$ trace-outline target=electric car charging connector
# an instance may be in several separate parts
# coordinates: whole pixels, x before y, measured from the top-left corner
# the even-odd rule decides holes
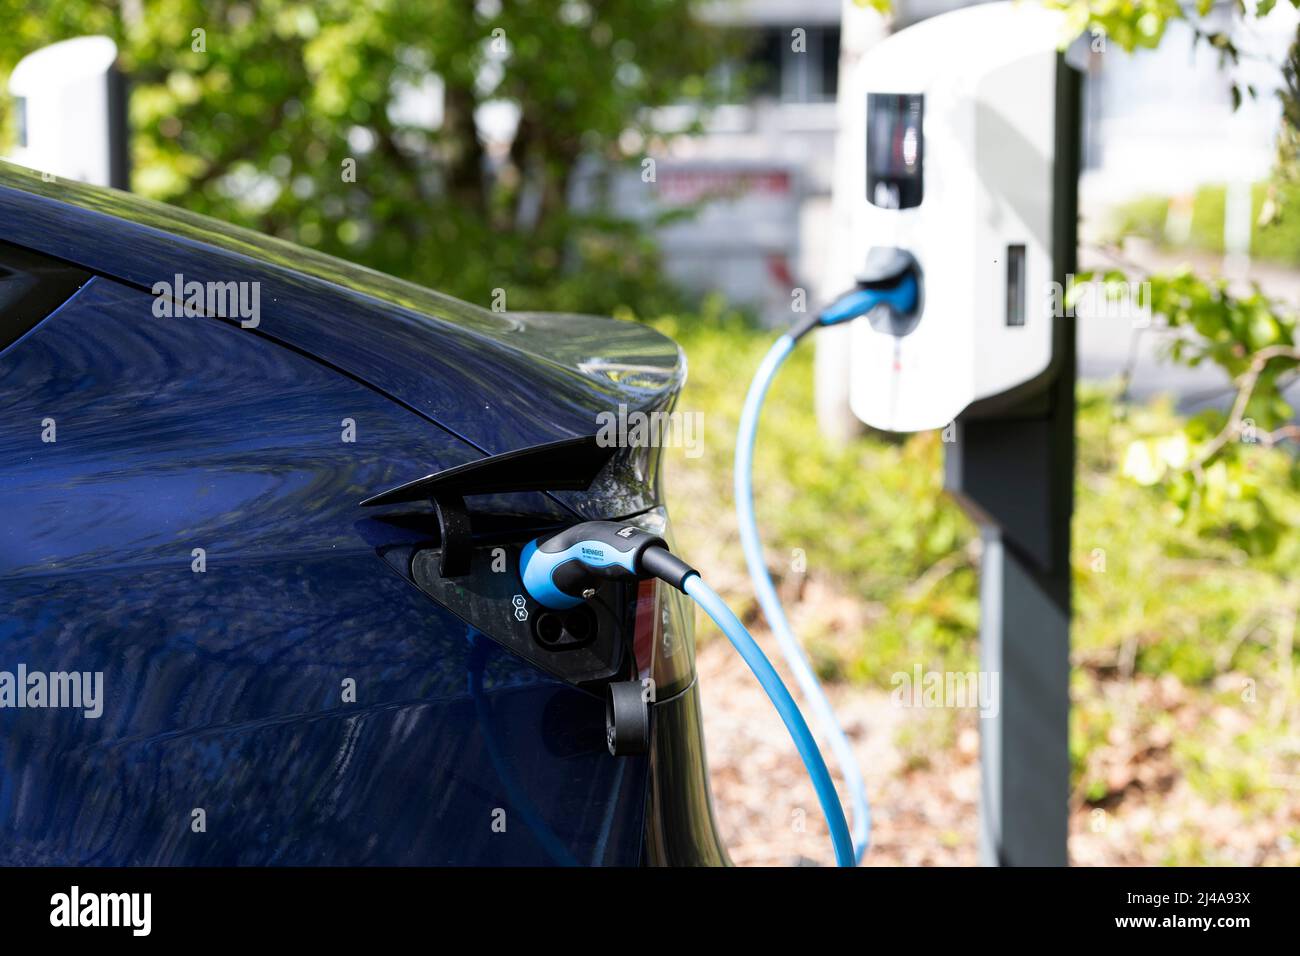
[[[551,537],[530,542],[521,555],[520,566],[524,587],[539,604],[556,609],[571,608],[593,595],[602,578],[659,579],[687,594],[712,618],[751,669],[781,717],[814,784],[820,805],[829,825],[838,865],[852,867],[856,863],[848,824],[826,764],[812,734],[795,701],[766,656],[736,616],[693,568],[671,553],[663,539],[635,527],[595,520],[574,526]]]

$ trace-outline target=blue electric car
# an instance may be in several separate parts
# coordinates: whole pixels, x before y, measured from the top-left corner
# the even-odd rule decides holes
[[[55,181],[0,163],[0,863],[34,865],[725,864],[709,800],[693,659],[692,610],[683,595],[658,581],[607,581],[581,608],[561,613],[537,606],[520,586],[519,551],[538,535],[590,519],[611,519],[668,537],[656,447],[619,447],[599,438],[601,414],[667,411],[684,381],[685,363],[675,343],[640,325],[569,315],[496,313],[269,238],[117,192]]]

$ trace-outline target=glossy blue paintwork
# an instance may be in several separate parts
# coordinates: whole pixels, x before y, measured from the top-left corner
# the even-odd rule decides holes
[[[0,710],[0,863],[172,864],[636,863],[641,859],[648,761],[610,758],[603,746],[603,704],[497,648],[393,572],[359,530],[361,498],[415,476],[568,428],[573,405],[561,399],[536,423],[525,414],[545,405],[520,394],[479,410],[479,373],[426,345],[423,397],[414,394],[414,363],[399,355],[405,330],[382,340],[404,370],[378,384],[381,357],[375,337],[347,357],[350,373],[216,318],[155,318],[148,292],[99,276],[0,358],[0,667],[104,672],[104,715],[95,721],[71,710]],[[142,282],[172,254],[187,269],[235,262],[195,246],[46,210],[33,226],[33,208],[0,190],[0,239],[24,239],[105,272],[121,269]],[[306,351],[314,312],[325,343],[359,315],[408,327],[368,297],[301,284],[280,268],[263,291],[263,316],[287,341],[296,321]],[[518,510],[562,514],[559,505],[535,495]],[[56,421],[57,442],[40,440],[45,419]],[[206,572],[192,571],[194,548],[206,550]],[[343,419],[356,422],[356,442],[342,442]],[[264,274],[248,259],[231,278]],[[356,703],[342,700],[343,681],[356,681]],[[206,812],[206,832],[193,832],[193,810]]]
[[[440,425],[484,454],[498,454],[535,444],[596,433],[601,412],[664,410],[671,405],[685,378],[685,363],[676,343],[643,325],[582,316],[494,312],[299,247],[126,194],[68,182],[46,183],[29,171],[0,163],[0,238],[54,256],[147,290],[182,275],[185,281],[260,282],[261,321],[256,333],[308,354],[364,382]],[[616,462],[588,494],[559,493],[555,497],[589,519],[632,513],[657,505],[657,448],[621,449]],[[418,468],[401,480],[411,480],[429,472]]]

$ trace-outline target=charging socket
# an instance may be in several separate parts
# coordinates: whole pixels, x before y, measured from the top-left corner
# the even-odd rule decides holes
[[[533,633],[537,643],[548,650],[558,651],[583,647],[591,643],[597,635],[598,623],[594,612],[587,604],[563,611],[546,610],[534,616]]]

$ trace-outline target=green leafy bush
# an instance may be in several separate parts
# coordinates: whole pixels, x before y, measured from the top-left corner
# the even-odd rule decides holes
[[[1125,462],[1134,443],[1166,441],[1188,424],[1165,402],[1134,406],[1120,403],[1114,387],[1080,386],[1072,561],[1074,573],[1072,760],[1078,792],[1085,801],[1106,799],[1112,783],[1092,759],[1119,734],[1141,737],[1163,718],[1160,708],[1137,711],[1126,696],[1132,676],[1175,682],[1192,698],[1188,719],[1197,732],[1178,734],[1170,758],[1204,794],[1238,800],[1273,792],[1272,775],[1291,761],[1279,749],[1289,734],[1290,673],[1300,651],[1286,635],[1293,632],[1300,589],[1292,580],[1297,557],[1295,534],[1278,534],[1272,548],[1258,547],[1248,530],[1255,512],[1226,487],[1221,511],[1171,500],[1160,483],[1140,483],[1125,475]],[[794,624],[823,676],[888,690],[891,674],[912,669],[967,670],[978,667],[977,537],[972,524],[942,490],[942,442],[935,432],[900,439],[873,435],[839,447],[820,439],[812,409],[812,349],[804,347],[790,359],[770,393],[756,450],[757,510],[772,573],[786,596]],[[774,336],[715,303],[703,314],[658,320],[654,324],[683,344],[692,372],[678,409],[704,413],[704,454],[695,460],[670,451],[666,470],[669,504],[681,546],[747,618],[759,624],[737,537],[731,490],[734,434],[746,385]],[[1240,448],[1240,466],[1275,519],[1300,524],[1300,498],[1291,457],[1282,448]],[[1237,701],[1246,681],[1282,709],[1260,709],[1249,738],[1278,759],[1262,760],[1232,751],[1232,739],[1221,740],[1210,707],[1216,695]],[[806,572],[793,568],[796,548],[806,556]]]

